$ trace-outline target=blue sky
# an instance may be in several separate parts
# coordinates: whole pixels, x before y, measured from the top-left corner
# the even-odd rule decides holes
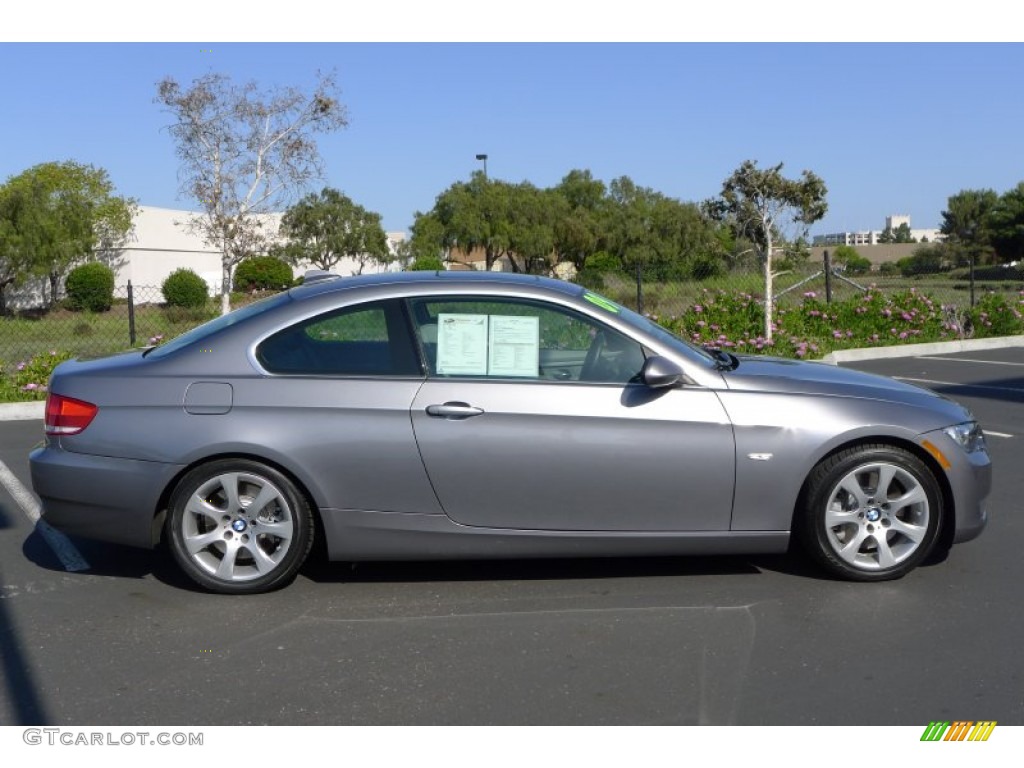
[[[188,208],[195,203],[178,195],[174,146],[164,127],[170,120],[153,101],[156,81],[169,74],[184,83],[211,70],[265,85],[310,86],[317,70],[335,70],[350,117],[349,128],[318,140],[327,170],[323,183],[340,189],[366,208],[381,213],[387,230],[408,229],[416,211],[430,210],[437,193],[481,167],[474,155],[487,152],[490,177],[550,187],[573,168],[585,168],[606,182],[621,175],[687,202],[717,195],[725,178],[746,158],[765,166],[782,162],[787,176],[809,168],[828,184],[829,213],[811,232],[882,228],[886,214],[910,214],[914,227],[938,227],[947,198],[962,189],[986,187],[1002,192],[1024,180],[1024,45],[1011,43],[415,43],[226,43],[209,40],[184,43],[0,43],[0,181],[39,162],[70,159],[106,168],[119,191],[147,205]]]

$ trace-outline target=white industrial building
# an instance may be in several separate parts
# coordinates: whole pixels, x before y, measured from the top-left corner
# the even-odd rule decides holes
[[[834,246],[838,245],[857,246],[882,244],[880,238],[886,229],[894,231],[905,223],[910,231],[910,237],[918,243],[939,241],[943,237],[939,229],[911,229],[910,216],[901,214],[886,216],[884,228],[877,230],[866,230],[850,232],[840,232],[814,236],[812,242],[813,246]]]
[[[126,285],[129,280],[137,286],[159,286],[170,273],[182,267],[192,269],[211,285],[211,293],[218,293],[222,275],[220,251],[205,242],[200,235],[191,230],[188,222],[195,214],[187,211],[145,206],[140,206],[134,221],[134,229],[125,248],[112,265],[116,270],[115,285]],[[268,238],[276,238],[282,214],[277,213],[261,216]],[[351,275],[360,271],[356,259],[344,258],[331,270],[343,275]],[[397,245],[407,237],[404,232],[387,233],[388,244],[393,256]],[[369,261],[362,270],[363,274],[386,271],[388,267]]]
[[[139,205],[126,246],[117,252],[108,254],[104,260],[115,270],[115,285],[120,296],[130,280],[133,286],[158,291],[166,277],[177,269],[188,268],[200,275],[210,286],[211,295],[219,294],[222,278],[221,253],[190,228],[189,220],[198,214],[189,211]],[[9,293],[8,306],[12,308],[39,306],[43,301],[43,280],[29,282]],[[359,264],[355,259],[345,258],[332,269],[340,275],[350,275],[359,272]],[[276,213],[263,216],[265,229],[269,237],[276,238],[282,214]],[[385,233],[393,256],[397,246],[407,235],[403,232]],[[370,261],[362,269],[363,274],[399,268],[395,264],[387,266]],[[295,272],[300,275],[304,269],[301,265]]]

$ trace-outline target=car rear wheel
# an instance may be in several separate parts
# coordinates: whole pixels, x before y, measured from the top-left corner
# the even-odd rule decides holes
[[[170,546],[177,563],[190,578],[211,591],[237,594],[265,592],[285,585],[293,580],[313,544],[313,521],[309,504],[291,481],[277,470],[254,461],[228,459],[215,461],[192,470],[181,479],[171,496],[168,520]]]
[[[884,445],[869,445],[839,452],[818,464],[809,477],[797,529],[809,554],[832,573],[851,580],[876,581],[900,578],[918,565],[934,547],[942,522],[942,495],[932,470],[917,457],[902,448]]]

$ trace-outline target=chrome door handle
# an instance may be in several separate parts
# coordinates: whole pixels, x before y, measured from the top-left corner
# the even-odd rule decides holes
[[[426,407],[427,414],[431,416],[442,417],[450,419],[464,419],[484,413],[483,409],[471,406],[463,402],[446,402],[448,403],[430,405]]]

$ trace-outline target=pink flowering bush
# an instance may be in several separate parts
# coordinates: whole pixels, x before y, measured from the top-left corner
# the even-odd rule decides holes
[[[10,366],[0,366],[0,401],[25,401],[45,399],[51,373],[58,364],[66,360],[71,359],[72,355],[63,351],[52,350],[38,354]]]
[[[978,300],[975,306],[969,311],[968,316],[977,336],[1001,336],[1018,334],[1022,333],[1022,315],[1024,315],[1024,290],[1009,299],[1003,295],[994,293],[987,293]]]
[[[898,344],[953,340],[964,338],[1024,334],[1024,291],[1009,298],[996,294],[986,294],[971,311],[938,304],[928,295],[914,290],[885,294],[872,289],[862,294],[827,304],[819,292],[805,291],[797,305],[784,300],[776,304],[771,342],[764,338],[762,299],[748,293],[704,292],[697,302],[679,316],[661,319],[662,324],[683,338],[696,344],[739,353],[760,353],[807,359],[820,357],[833,350]]]

